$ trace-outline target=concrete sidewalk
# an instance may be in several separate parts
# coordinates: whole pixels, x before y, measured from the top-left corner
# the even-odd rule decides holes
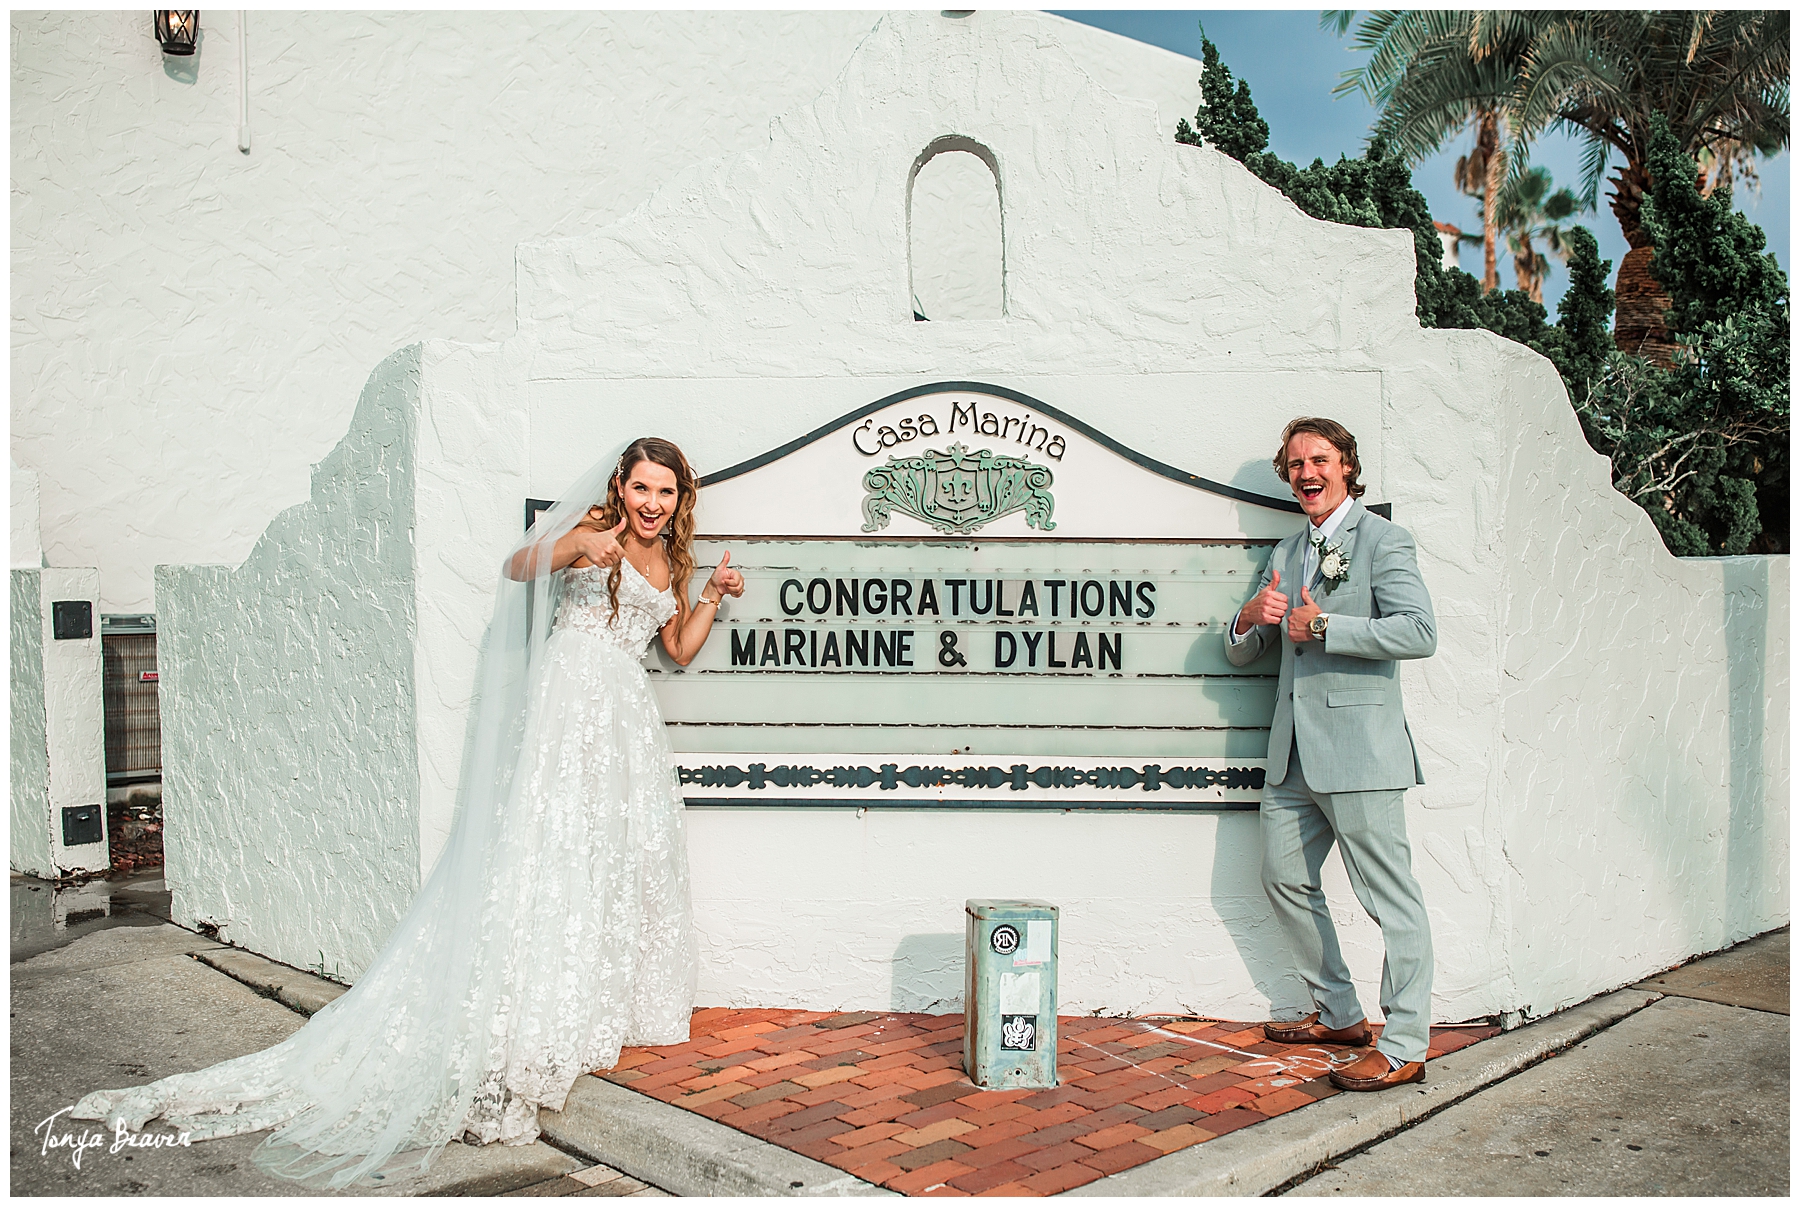
[[[1078,1187],[1076,1195],[1661,1193],[1782,1194],[1787,1193],[1787,1017],[1787,946],[1786,930],[1431,1061],[1427,1083],[1377,1094],[1330,1097]],[[138,1083],[265,1047],[290,1034],[342,987],[135,915],[47,951],[44,936],[19,925],[19,878],[15,877],[15,936],[32,957],[13,963],[13,1192],[20,1194],[294,1195],[295,1185],[263,1174],[248,1159],[261,1134],[177,1148],[110,1153],[106,1145],[84,1152],[78,1168],[69,1149],[43,1149],[44,1136],[91,1129],[61,1117],[44,1129],[40,1123],[90,1089]],[[372,1193],[462,1195],[887,1195],[891,1193],[809,1157],[599,1077],[583,1077],[562,1112],[542,1114],[543,1139],[523,1148],[450,1146],[430,1176]]]
[[[118,886],[90,885],[78,890],[85,904],[72,927],[78,937],[56,946],[59,922],[48,909],[54,886],[14,876],[12,911],[16,959],[11,965],[11,1190],[14,1195],[190,1196],[327,1194],[263,1173],[249,1159],[264,1133],[220,1139],[186,1147],[110,1151],[114,1137],[95,1123],[70,1120],[63,1112],[89,1090],[138,1084],[268,1047],[296,1031],[307,1017],[275,996],[315,1009],[343,989],[317,978],[226,947],[131,908],[103,914],[103,897]],[[540,1141],[524,1147],[449,1145],[429,1175],[377,1190],[335,1192],[340,1195],[485,1195],[508,1194],[659,1195],[660,1189]],[[161,885],[151,877],[137,878],[125,895],[154,899]],[[80,1137],[100,1137],[78,1155]],[[171,1128],[153,1124],[151,1134],[174,1134]],[[66,909],[60,921],[65,937],[69,928]]]
[[[1678,1195],[1787,1196],[1789,1192],[1789,932],[1784,929],[1636,986],[1666,994],[1641,1011],[1540,1063],[1296,1185],[1289,1193],[1299,1195]]]

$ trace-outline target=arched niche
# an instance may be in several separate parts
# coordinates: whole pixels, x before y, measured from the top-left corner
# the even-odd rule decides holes
[[[915,161],[908,179],[907,203],[910,300],[914,319],[935,321],[1002,318],[1005,314],[1003,200],[996,158],[988,148],[963,136],[945,136],[930,143]]]

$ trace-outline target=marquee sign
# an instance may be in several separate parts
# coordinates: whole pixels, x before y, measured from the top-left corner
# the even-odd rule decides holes
[[[707,566],[727,547],[746,580],[745,596],[725,602],[717,628],[690,667],[679,668],[654,645],[647,662],[677,755],[679,781],[690,807],[1206,810],[1254,808],[1260,792],[1277,667],[1272,656],[1244,669],[1225,661],[1220,629],[1248,594],[1270,546],[1303,522],[1296,504],[1197,477],[1164,464],[1033,398],[996,386],[956,381],[923,386],[881,399],[763,455],[703,478],[696,563]]]

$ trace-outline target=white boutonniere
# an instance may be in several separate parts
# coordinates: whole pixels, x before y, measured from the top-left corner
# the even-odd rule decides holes
[[[1323,540],[1315,537],[1312,544],[1319,557],[1320,572],[1324,582],[1324,590],[1328,594],[1347,578],[1350,570],[1350,558],[1341,551],[1342,540],[1326,547]]]

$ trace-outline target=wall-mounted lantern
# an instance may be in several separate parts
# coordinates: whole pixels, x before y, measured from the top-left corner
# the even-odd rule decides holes
[[[153,10],[154,32],[164,54],[172,56],[190,56],[195,53],[198,39],[200,15],[199,10]]]

